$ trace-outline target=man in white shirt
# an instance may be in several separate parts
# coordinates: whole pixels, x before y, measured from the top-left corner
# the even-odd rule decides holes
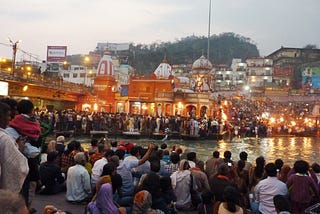
[[[95,162],[93,167],[92,170],[91,181],[92,187],[94,190],[97,181],[101,175],[103,170],[104,165],[108,163],[109,159],[114,155],[114,151],[112,150],[108,150],[107,152],[106,150],[104,157],[100,159]]]
[[[74,202],[78,202],[87,201],[90,199],[91,195],[91,190],[90,177],[88,172],[84,166],[86,161],[86,158],[84,153],[83,152],[79,152],[74,156],[74,160],[76,164],[76,165],[69,168],[67,174],[67,183],[66,181],[67,188],[66,197],[67,201]]]
[[[131,156],[126,157],[123,161],[120,161],[120,165],[118,166],[117,171],[121,176],[123,181],[122,192],[124,196],[133,196],[134,192],[134,180],[132,176],[132,172],[134,168],[144,163],[149,157],[155,145],[151,144],[150,144],[148,149],[145,155],[140,159],[136,158],[139,156],[139,149],[136,145],[130,150]]]
[[[265,166],[265,171],[268,177],[267,178],[262,180],[256,185],[255,190],[254,189],[256,199],[259,205],[259,211],[263,214],[277,213],[273,202],[273,197],[276,195],[286,195],[288,191],[287,188],[286,184],[277,179],[276,175],[277,175],[276,167],[274,163],[270,163]]]

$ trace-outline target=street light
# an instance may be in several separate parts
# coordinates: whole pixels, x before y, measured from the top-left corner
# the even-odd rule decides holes
[[[12,46],[13,50],[12,65],[12,75],[14,76],[15,68],[15,64],[16,56],[18,42],[19,43],[21,42],[21,40],[19,40],[15,42],[13,42],[9,37],[8,39]]]
[[[30,77],[32,73],[31,74],[32,70],[32,67],[31,66],[27,66],[26,68],[27,74],[27,79],[30,79]]]
[[[90,69],[88,73],[86,73],[87,83],[89,78],[89,83],[88,84],[90,88],[92,85],[93,73],[92,69],[91,71]]]
[[[87,56],[85,56],[84,61],[85,68],[84,83],[82,84],[86,85],[86,81],[88,73],[87,74],[88,66],[89,61],[90,63],[90,58]]]
[[[2,67],[2,63],[5,63],[6,61],[6,59],[4,58],[0,58],[0,71],[0,73],[2,68],[1,67]]]

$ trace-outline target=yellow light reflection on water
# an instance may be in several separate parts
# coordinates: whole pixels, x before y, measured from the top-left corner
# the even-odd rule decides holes
[[[310,150],[312,146],[311,143],[311,139],[309,138],[305,138],[307,137],[303,138],[303,150],[305,151]]]
[[[273,148],[275,144],[274,139],[273,137],[272,140],[271,138],[268,144],[268,147],[272,147]]]
[[[291,138],[290,141],[290,146],[294,147],[296,142],[295,138]]]
[[[281,147],[283,146],[283,140],[284,139],[280,138],[278,140],[278,146]]]
[[[224,142],[222,143],[220,143],[219,145],[220,149],[219,147],[220,150],[225,150],[227,146],[225,145],[228,143]]]

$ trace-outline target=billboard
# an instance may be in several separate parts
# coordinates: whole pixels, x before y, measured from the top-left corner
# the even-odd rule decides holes
[[[62,62],[66,60],[67,52],[67,46],[47,46],[47,62]]]
[[[320,89],[320,67],[318,66],[305,66],[307,67],[302,67],[302,84],[303,88],[309,88]]]
[[[0,96],[8,96],[9,85],[8,82],[6,82],[0,81]]]
[[[97,49],[103,51],[107,49],[110,51],[122,51],[129,50],[130,44],[131,43],[98,43],[97,45]]]

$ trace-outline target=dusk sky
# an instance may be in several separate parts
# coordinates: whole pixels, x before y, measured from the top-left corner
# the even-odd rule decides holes
[[[117,43],[128,42],[148,44],[154,42],[162,42],[173,41],[190,35],[207,36],[208,32],[208,16],[209,0],[79,0],[8,0],[1,1],[0,12],[1,27],[0,36],[0,57],[12,57],[12,48],[4,44],[10,44],[6,38],[10,37],[13,41],[22,40],[19,48],[36,56],[43,61],[46,57],[46,51],[47,45],[64,45],[68,47],[68,55],[75,54],[86,54],[90,51],[94,50],[98,42],[113,42]],[[300,48],[308,44],[315,44],[320,49],[320,0],[314,0],[216,0],[212,0],[211,34],[219,34],[225,32],[233,32],[252,39],[257,46],[262,56],[269,54],[282,46]],[[17,55],[17,60],[31,60],[20,51]]]

